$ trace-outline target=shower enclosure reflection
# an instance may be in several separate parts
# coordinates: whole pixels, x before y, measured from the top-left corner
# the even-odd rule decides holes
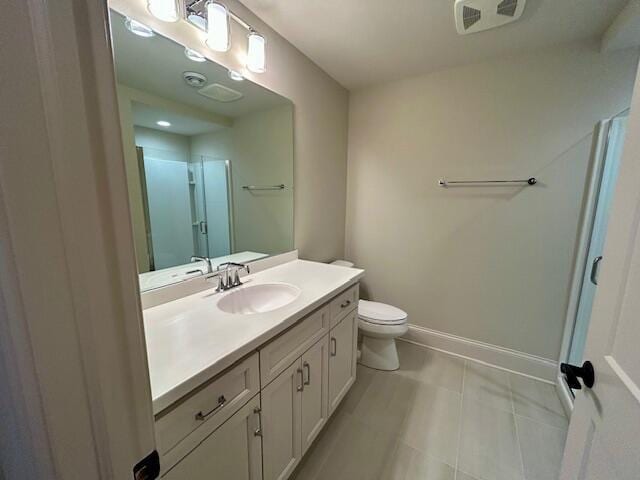
[[[149,270],[158,270],[189,263],[192,256],[215,257],[228,255],[233,251],[230,203],[230,161],[203,156],[194,156],[182,159],[180,152],[137,146],[138,154],[148,252]]]

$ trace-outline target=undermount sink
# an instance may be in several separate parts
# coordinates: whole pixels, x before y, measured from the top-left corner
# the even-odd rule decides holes
[[[287,305],[294,301],[300,295],[301,291],[297,286],[284,283],[267,283],[240,287],[236,290],[229,292],[220,299],[217,304],[218,308],[226,313],[239,314],[252,314],[269,312]]]

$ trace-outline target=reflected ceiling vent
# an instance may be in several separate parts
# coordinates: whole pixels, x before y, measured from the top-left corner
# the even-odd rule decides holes
[[[198,90],[198,93],[206,97],[216,101],[226,103],[236,101],[242,98],[243,94],[237,91],[225,86],[220,84],[214,83]]]
[[[459,34],[465,34],[474,33],[505,25],[519,19],[524,11],[526,0],[455,0],[454,8],[456,29]]]
[[[186,83],[190,86],[196,88],[201,88],[206,84],[207,80],[206,76],[196,72],[187,71],[183,73],[183,77]]]

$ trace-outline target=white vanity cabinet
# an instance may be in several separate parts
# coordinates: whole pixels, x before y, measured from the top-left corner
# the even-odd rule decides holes
[[[156,418],[156,436],[161,458],[163,478],[167,480],[210,480],[214,478],[240,480],[287,480],[355,380],[356,366],[357,314],[358,284],[345,290],[243,359],[160,414]]]
[[[262,480],[262,444],[260,434],[260,399],[258,394],[227,420],[223,425],[210,435],[187,456],[174,466],[163,478],[167,480],[203,480],[222,479],[245,480]]]
[[[357,332],[358,328],[357,317],[357,311],[351,310],[336,326],[331,329],[329,336],[329,414],[333,413],[354,382],[356,377],[357,347]]]
[[[265,480],[283,480],[289,476],[328,419],[328,335],[325,335],[291,365],[261,391],[263,414],[263,463]]]

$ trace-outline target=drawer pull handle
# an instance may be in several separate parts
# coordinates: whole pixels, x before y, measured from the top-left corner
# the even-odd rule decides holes
[[[301,375],[300,376],[300,383],[297,387],[297,391],[301,393],[304,389],[304,374],[302,369],[297,369],[297,374]]]
[[[255,409],[254,407],[254,412],[258,417],[258,428],[254,430],[254,436],[263,437],[262,428],[261,407],[256,407]]]
[[[221,395],[218,399],[218,405],[208,412],[206,413],[201,412],[203,411],[198,412],[195,416],[195,419],[199,421],[203,421],[207,419],[207,418],[225,405],[227,401],[224,395]]]
[[[310,365],[309,363],[305,361],[303,364],[303,368],[307,370],[307,377],[306,381],[303,382],[303,385],[310,385],[311,378],[311,374]]]
[[[351,301],[349,300],[347,300],[343,302],[340,306],[342,309],[346,308],[351,305]]]
[[[331,337],[330,341],[331,345],[331,351],[330,355],[334,358],[337,354],[337,341],[335,337]]]

